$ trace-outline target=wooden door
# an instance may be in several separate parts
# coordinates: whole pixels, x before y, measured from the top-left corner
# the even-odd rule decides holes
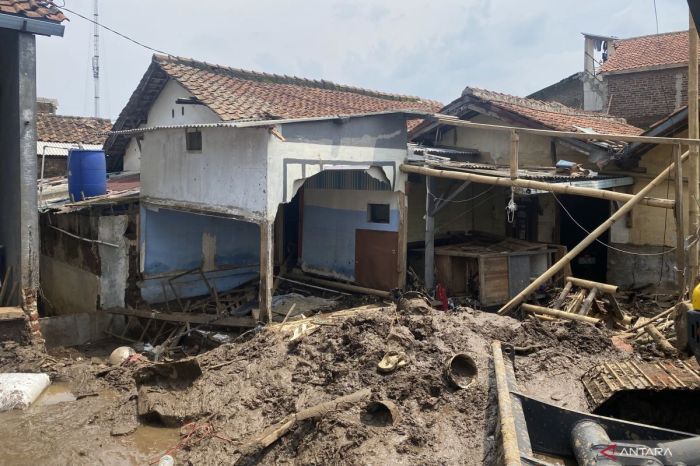
[[[387,291],[399,287],[398,261],[398,249],[399,239],[398,232],[367,230],[357,229],[355,243],[355,280],[357,284],[364,287]]]

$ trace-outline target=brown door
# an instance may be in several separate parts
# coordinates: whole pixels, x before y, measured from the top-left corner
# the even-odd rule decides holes
[[[390,290],[398,287],[399,278],[398,267],[398,249],[399,239],[398,232],[367,230],[357,229],[356,233],[355,252],[355,282],[361,286],[381,290]]]

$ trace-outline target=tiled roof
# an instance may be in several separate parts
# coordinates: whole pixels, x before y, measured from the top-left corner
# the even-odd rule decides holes
[[[598,70],[602,73],[612,73],[661,66],[670,66],[688,64],[688,30],[668,33],[616,40],[612,43],[614,48],[609,59]]]
[[[441,103],[415,97],[379,92],[322,81],[242,70],[178,57],[154,55],[150,66],[114,125],[113,132],[134,129],[146,123],[148,112],[167,82],[173,78],[224,121],[243,120],[261,120],[320,117],[369,113],[396,110],[419,110],[433,113],[442,107]],[[108,154],[118,156],[124,153],[130,137],[110,135],[104,148]],[[409,129],[418,124],[419,120],[408,120]]]
[[[157,55],[153,58],[169,76],[176,80],[223,120],[301,118],[366,113],[393,110],[412,109],[434,112],[442,106],[438,103],[413,97],[379,92],[321,81],[242,70],[181,58]]]
[[[34,19],[47,20],[59,23],[67,19],[62,13],[51,1],[33,0],[0,0],[0,14],[7,14],[21,16]]]
[[[36,119],[37,125],[37,140],[44,142],[67,143],[100,144],[104,144],[106,136],[97,134],[101,132],[109,131],[113,125],[109,119],[105,119],[89,117],[81,117],[57,115],[48,113],[37,113]]]
[[[598,133],[606,133],[630,135],[636,135],[641,134],[643,130],[628,124],[624,119],[609,116],[602,113],[578,110],[555,102],[546,102],[504,94],[476,88],[467,87],[463,92],[461,101],[466,98],[476,104],[482,102],[492,106],[520,116],[547,128],[562,131],[581,131],[581,129],[590,129]]]

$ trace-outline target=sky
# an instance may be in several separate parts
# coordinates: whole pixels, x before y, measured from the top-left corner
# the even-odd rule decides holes
[[[100,0],[100,23],[151,47],[171,54],[238,68],[326,80],[376,90],[422,97],[448,103],[458,97],[467,85],[517,95],[527,95],[583,69],[583,32],[625,38],[657,32],[653,0],[378,0],[193,0]],[[37,72],[38,96],[59,99],[58,113],[69,115],[93,115],[92,46],[93,25],[66,10],[65,37],[38,37]],[[101,76],[101,116],[115,120],[149,65],[153,52],[102,29],[100,35]],[[688,29],[687,3],[682,0],[656,0],[659,33]],[[65,0],[66,7],[91,18],[93,0]]]

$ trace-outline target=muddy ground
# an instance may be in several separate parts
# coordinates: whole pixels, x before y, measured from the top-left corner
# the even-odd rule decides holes
[[[271,327],[196,357],[202,373],[191,380],[160,378],[137,389],[132,375],[152,363],[140,362],[124,367],[106,366],[107,351],[120,343],[113,342],[77,350],[61,349],[46,352],[8,342],[0,345],[0,371],[45,371],[77,399],[64,398],[54,403],[39,403],[23,412],[0,413],[0,447],[8,464],[147,464],[169,449],[180,464],[487,464],[494,459],[496,411],[491,362],[491,342],[496,339],[530,349],[529,354],[516,357],[516,376],[524,393],[575,409],[588,409],[579,377],[590,367],[608,359],[632,357],[612,346],[606,331],[585,324],[525,322],[465,308],[450,312],[434,311],[418,300],[358,312],[322,320],[314,331],[290,342],[293,327]],[[287,415],[365,388],[371,389],[371,398],[316,419],[299,422],[289,433],[263,451],[242,456],[241,445]],[[476,381],[467,389],[456,389],[445,380],[443,362],[455,353],[468,353],[479,367]],[[389,400],[395,404],[398,414],[394,424],[367,415],[364,409],[370,400]],[[405,353],[408,364],[389,374],[379,373],[377,364],[389,350]],[[181,432],[198,429],[178,446],[180,426],[193,422]],[[138,393],[141,397],[141,417],[137,412]]]

